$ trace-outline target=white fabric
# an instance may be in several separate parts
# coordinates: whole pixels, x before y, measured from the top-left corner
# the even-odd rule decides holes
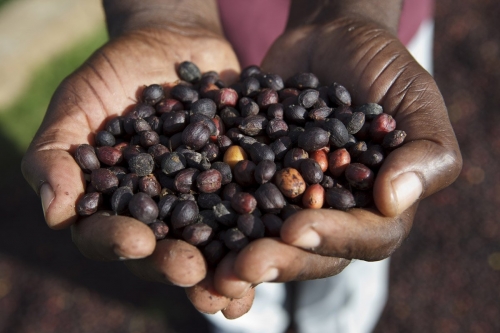
[[[301,282],[298,289],[296,319],[298,333],[368,333],[373,330],[385,305],[388,292],[389,270],[389,258],[379,262],[354,261],[339,275],[324,279]],[[243,316],[234,320],[226,320],[221,313],[205,316],[213,326],[213,333],[283,333],[289,325],[289,317],[283,306],[285,301],[286,292],[283,284],[265,283],[257,286],[255,300],[251,310]],[[407,46],[410,52],[423,68],[432,74],[433,39],[434,23],[431,19],[423,23],[417,33]]]
[[[287,312],[284,308],[284,304],[286,296],[285,284],[280,283],[264,283],[255,288],[255,297],[253,305],[249,312],[240,318],[229,320],[224,317],[220,311],[214,315],[204,315],[212,323],[214,333],[281,333],[285,331],[289,324],[289,316]]]

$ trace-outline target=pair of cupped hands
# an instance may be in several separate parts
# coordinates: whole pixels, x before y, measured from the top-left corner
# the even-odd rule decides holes
[[[286,31],[271,47],[261,65],[263,71],[277,73],[285,79],[298,72],[314,72],[323,84],[338,82],[350,90],[354,104],[373,102],[379,104],[396,119],[398,128],[407,132],[405,144],[390,154],[379,171],[373,190],[376,209],[353,209],[346,212],[331,209],[303,210],[286,220],[281,231],[281,238],[266,238],[253,241],[239,253],[229,253],[214,271],[208,270],[200,251],[181,240],[166,239],[157,242],[148,226],[133,218],[104,213],[98,213],[86,218],[76,217],[75,204],[85,191],[84,175],[71,155],[81,143],[93,143],[93,134],[102,129],[106,120],[122,114],[137,102],[139,87],[155,83],[166,83],[178,80],[175,65],[188,59],[198,65],[202,72],[215,70],[228,85],[237,80],[240,67],[231,45],[221,36],[203,32],[184,34],[166,29],[151,28],[132,31],[112,39],[95,53],[77,70],[62,82],[52,99],[44,119],[23,160],[22,170],[26,179],[41,198],[45,219],[51,229],[71,228],[73,242],[86,257],[98,260],[122,260],[133,273],[144,279],[185,287],[189,299],[200,312],[211,313],[221,311],[228,318],[237,318],[251,309],[255,286],[263,282],[284,282],[323,278],[338,274],[354,259],[376,261],[390,256],[408,236],[419,201],[454,182],[461,168],[461,156],[442,96],[431,75],[421,68],[395,36],[384,29],[362,20],[344,18],[319,26],[303,27]]]

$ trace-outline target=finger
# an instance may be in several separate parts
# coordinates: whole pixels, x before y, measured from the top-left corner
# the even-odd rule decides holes
[[[165,239],[157,242],[153,253],[148,257],[143,259],[126,261],[125,264],[133,273],[143,279],[164,283],[171,283],[178,286],[185,287],[190,287],[195,285],[205,278],[207,271],[206,264],[200,251],[195,247],[181,240]]]
[[[288,245],[277,239],[269,238],[263,238],[253,242],[248,245],[240,252],[234,265],[234,272],[240,279],[255,284],[266,282],[282,282],[314,279],[327,277],[335,275],[341,272],[347,265],[349,261],[341,258],[325,257],[317,254],[313,254],[302,249]]]
[[[228,319],[235,319],[240,317],[247,313],[251,309],[255,295],[255,289],[251,288],[246,294],[245,296],[239,299],[233,299],[226,308],[221,311],[224,316]]]
[[[373,197],[378,209],[386,216],[397,216],[406,210],[418,200],[426,197],[451,184],[456,178],[461,167],[461,157],[455,150],[444,147],[429,140],[418,140],[405,144],[388,155],[377,175],[373,190]]]
[[[34,139],[23,158],[21,167],[24,177],[36,193],[40,196],[45,218],[48,226],[54,229],[61,229],[67,227],[76,221],[75,203],[84,191],[85,187],[85,182],[83,174],[72,155],[79,143],[92,143],[93,137],[90,127],[96,129],[106,118],[102,107],[96,97],[86,99],[85,106],[94,111],[89,116],[81,110],[80,100],[75,91],[83,94],[88,93],[89,87],[81,83],[83,81],[74,82],[67,79],[58,89],[52,101],[42,124]]]
[[[154,235],[150,228],[145,224],[135,219],[128,217],[112,215],[106,212],[99,212],[77,222],[71,227],[72,238],[74,243],[84,256],[96,260],[107,260],[130,259],[143,258],[153,253],[156,245],[156,240]]]
[[[187,296],[197,310],[203,313],[214,314],[228,306],[231,300],[228,298],[219,294],[215,289],[213,285],[213,272],[210,272],[204,279],[195,285],[189,288],[186,288],[186,292]]]
[[[396,218],[385,217],[375,210],[353,209],[348,212],[330,209],[304,210],[293,215],[286,220],[281,229],[281,237],[285,243],[312,251],[319,254],[351,259],[361,259],[369,261],[381,260],[389,256],[399,247],[410,231],[417,205],[415,205]]]
[[[225,256],[217,266],[214,277],[214,286],[217,291],[221,294],[227,297],[237,299],[241,298],[247,295],[250,289],[252,289],[252,284],[237,277],[234,271],[234,264],[237,257],[237,253],[231,252]]]

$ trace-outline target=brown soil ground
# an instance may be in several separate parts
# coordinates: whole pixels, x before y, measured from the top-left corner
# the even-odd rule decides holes
[[[411,235],[393,257],[391,269],[391,287],[388,303],[375,332],[476,332],[500,332],[500,220],[498,216],[500,201],[500,112],[500,31],[498,27],[500,4],[492,0],[438,0],[436,11],[435,76],[444,96],[464,157],[464,169],[456,183],[421,203]],[[187,301],[182,289],[145,282],[131,275],[121,263],[103,263],[87,260],[74,248],[68,230],[55,232],[48,229],[43,220],[39,200],[25,183],[19,170],[21,156],[7,139],[0,134],[0,173],[0,215],[3,219],[0,234],[0,333],[93,332],[207,332],[206,323]]]

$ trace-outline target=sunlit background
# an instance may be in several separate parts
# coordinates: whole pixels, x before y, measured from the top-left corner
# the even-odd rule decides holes
[[[20,172],[21,158],[42,119],[52,94],[61,80],[83,62],[107,38],[99,0],[0,0],[0,318],[0,333],[91,332],[205,332],[206,325],[184,298],[182,289],[144,282],[131,275],[121,263],[99,263],[85,259],[72,244],[69,231],[51,231],[45,225],[39,200],[25,182]],[[498,26],[500,4],[493,0],[436,0],[435,77],[444,96],[464,157],[464,168],[459,178],[453,185],[421,202],[411,235],[393,257],[389,300],[376,332],[472,332],[477,333],[500,332],[500,154],[500,30]]]

